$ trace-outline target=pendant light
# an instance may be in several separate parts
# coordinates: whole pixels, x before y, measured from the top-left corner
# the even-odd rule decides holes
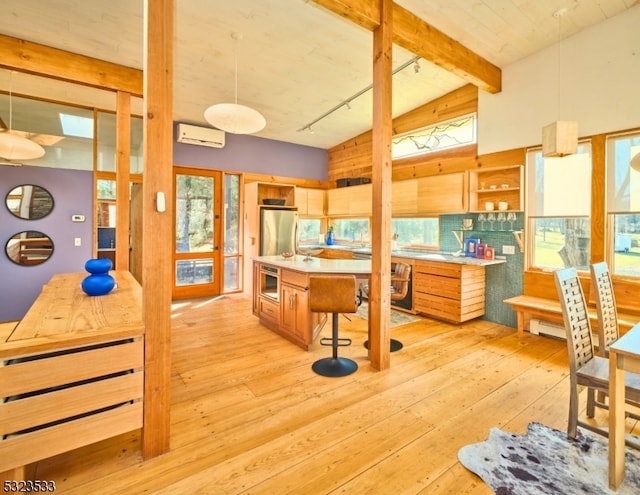
[[[630,163],[630,167],[634,170],[640,172],[640,152],[639,152],[631,159]]]
[[[542,128],[542,152],[544,157],[561,157],[576,153],[578,144],[578,123],[575,121],[558,120]],[[560,59],[561,27],[561,20],[568,10],[567,8],[562,8],[553,13],[553,17],[558,18],[558,39],[557,43],[558,73],[558,114],[560,106],[560,81],[561,63]]]
[[[237,75],[238,71],[237,66],[237,42],[242,39],[242,35],[238,33],[231,33],[231,37],[236,41],[235,66],[235,103],[222,103],[213,105],[205,110],[204,116],[208,123],[221,130],[235,134],[251,134],[261,130],[266,126],[266,121],[263,115],[256,110],[251,108],[237,103],[237,94],[238,90]]]
[[[9,160],[27,160],[39,158],[45,154],[44,148],[30,139],[17,135],[12,133],[12,80],[13,72],[10,72],[9,99],[9,127],[0,133],[0,157]]]

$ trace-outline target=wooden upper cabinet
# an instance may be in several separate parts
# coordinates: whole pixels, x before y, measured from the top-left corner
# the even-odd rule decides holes
[[[326,191],[322,189],[312,189],[297,187],[295,189],[295,205],[298,209],[299,215],[314,216],[325,216]]]
[[[363,216],[367,217],[371,216],[372,208],[372,184],[370,184],[331,189],[327,190],[327,216]]]
[[[408,179],[410,180],[394,181],[392,184],[392,199],[391,203],[392,207],[392,215],[399,216],[414,214],[418,211],[418,179]]]
[[[464,172],[424,177],[417,179],[418,213],[428,214],[435,213],[441,214],[466,212],[467,208],[466,176]]]

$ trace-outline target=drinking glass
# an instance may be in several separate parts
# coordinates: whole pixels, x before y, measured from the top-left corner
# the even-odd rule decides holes
[[[484,213],[480,213],[478,216],[478,222],[482,223],[481,224],[481,230],[484,230],[486,220],[486,216]]]
[[[506,216],[504,212],[499,212],[497,215],[497,221],[500,222],[500,229],[501,231],[504,230],[504,223],[506,219]]]
[[[491,212],[487,214],[487,220],[490,224],[490,230],[494,230],[494,229],[493,225],[496,220],[495,214],[492,212]]]
[[[507,221],[509,221],[510,225],[510,230],[513,231],[513,225],[517,218],[515,213],[513,212],[509,212],[507,215]]]

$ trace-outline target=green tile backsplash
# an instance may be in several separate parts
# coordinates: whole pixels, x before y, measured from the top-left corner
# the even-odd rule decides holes
[[[518,212],[512,228],[509,222],[505,221],[502,225],[497,221],[493,223],[493,231],[489,222],[478,222],[478,213],[473,213],[457,215],[444,215],[440,217],[440,249],[444,252],[454,252],[461,249],[453,231],[462,231],[464,238],[473,237],[495,248],[495,257],[506,259],[506,264],[486,266],[486,306],[484,319],[513,327],[517,326],[516,316],[511,307],[502,302],[506,298],[522,294],[523,283],[524,255],[521,251],[512,232],[523,230],[523,213]],[[463,219],[473,219],[473,230],[462,230]],[[515,254],[503,254],[504,245],[514,246]],[[508,230],[499,230],[503,227]]]

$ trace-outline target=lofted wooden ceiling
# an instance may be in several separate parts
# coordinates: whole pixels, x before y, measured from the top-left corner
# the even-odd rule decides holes
[[[235,100],[235,63],[237,59],[237,101],[262,111],[268,124],[257,136],[327,149],[371,128],[372,117],[371,92],[366,90],[372,83],[372,29],[376,18],[376,3],[368,0],[177,0],[176,5],[174,120],[207,126],[202,113],[209,105]],[[637,5],[637,0],[396,0],[394,15],[395,30],[394,67],[406,66],[393,77],[393,116],[402,114],[470,82],[489,92],[500,90],[500,69],[558,41]],[[143,67],[143,0],[3,0],[0,33],[135,68]],[[94,104],[107,109],[114,107],[114,95],[14,72],[11,78],[14,92],[82,104]],[[0,71],[0,90],[8,90],[9,71]],[[561,9],[566,13],[559,18],[552,15]],[[243,39],[236,41],[231,33],[239,33]],[[361,92],[348,106],[343,103]],[[336,111],[314,123],[337,106]],[[134,103],[134,109],[141,110],[140,102]],[[0,107],[0,118],[7,119]],[[409,63],[418,55],[417,63]]]

